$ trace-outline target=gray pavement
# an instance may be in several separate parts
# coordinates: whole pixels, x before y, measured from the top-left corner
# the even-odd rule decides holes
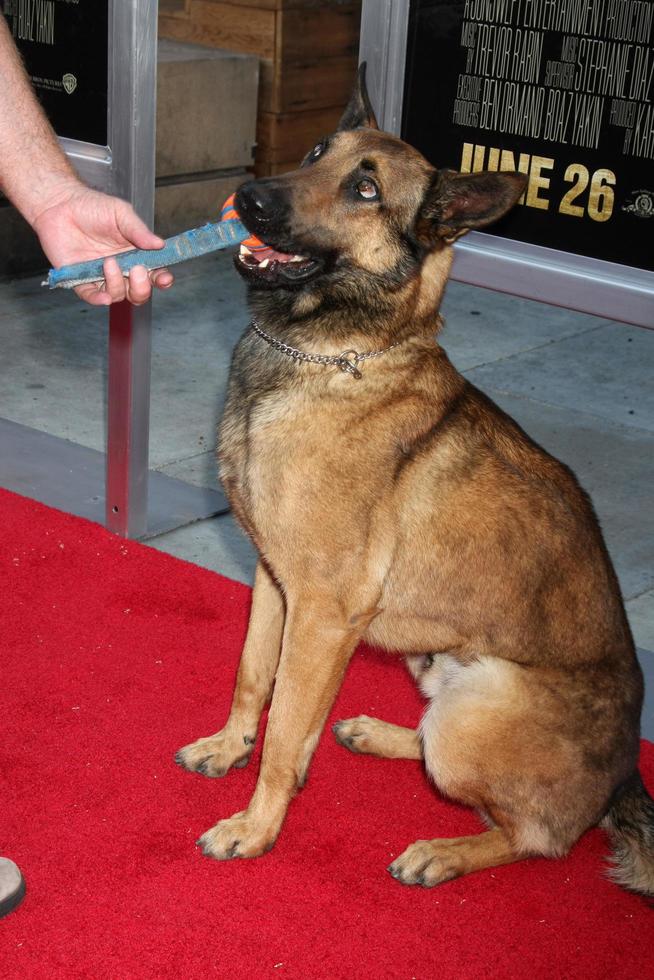
[[[441,341],[458,368],[503,407],[546,449],[570,465],[593,498],[620,581],[641,659],[654,691],[654,332],[457,283],[450,283],[443,306],[447,324]],[[151,467],[197,486],[215,486],[213,450],[232,348],[247,321],[243,287],[227,253],[179,266],[175,288],[154,301],[151,445]],[[104,445],[106,374],[106,312],[83,307],[72,295],[40,289],[38,278],[0,284],[0,328],[3,349],[0,361],[0,416],[101,451]],[[147,544],[242,581],[251,582],[255,560],[253,550],[229,514],[181,528],[151,540]],[[645,730],[654,739],[654,697],[646,709]]]

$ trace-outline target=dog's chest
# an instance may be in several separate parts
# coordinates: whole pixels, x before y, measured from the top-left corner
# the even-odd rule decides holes
[[[319,405],[300,394],[285,393],[280,395],[272,394],[255,402],[247,416],[233,419],[227,413],[222,428],[221,455],[223,476],[227,475],[246,510],[248,518],[260,529],[277,521],[325,519],[334,494],[325,489],[342,482],[348,449],[342,442],[339,423],[333,412],[322,410]]]
[[[220,451],[221,475],[228,496],[258,546],[278,570],[298,575],[306,561],[325,568],[327,574],[343,556],[364,553],[376,502],[384,497],[382,486],[387,474],[388,439],[379,431],[356,423],[349,405],[302,390],[268,394],[251,403],[247,412],[238,401],[228,402],[221,429]]]

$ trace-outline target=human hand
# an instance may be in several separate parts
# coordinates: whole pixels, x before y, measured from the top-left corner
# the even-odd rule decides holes
[[[47,207],[33,219],[32,224],[46,255],[55,267],[88,260],[133,248],[157,249],[163,247],[164,240],[153,234],[126,201],[94,190],[75,180]],[[90,283],[76,287],[74,292],[91,305],[106,305],[126,299],[135,305],[141,305],[150,298],[153,285],[161,289],[168,289],[173,283],[173,276],[166,268],[148,272],[142,265],[131,269],[128,278],[124,277],[115,259],[107,259],[104,264],[104,283]]]

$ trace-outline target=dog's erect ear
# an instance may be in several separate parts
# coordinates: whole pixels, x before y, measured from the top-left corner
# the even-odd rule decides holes
[[[416,225],[417,237],[433,245],[438,239],[452,242],[470,229],[485,227],[501,217],[515,205],[525,190],[527,179],[523,174],[515,172],[486,172],[461,174],[453,171],[437,171],[434,176],[430,187],[425,196]]]
[[[337,130],[342,131],[360,128],[379,128],[368,96],[365,79],[366,69],[366,64],[364,61],[359,68],[354,89],[349,102],[338,125]]]

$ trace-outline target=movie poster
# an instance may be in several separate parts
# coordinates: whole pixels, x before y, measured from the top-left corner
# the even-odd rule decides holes
[[[648,270],[654,270],[654,55],[652,46],[654,2],[647,0],[414,0],[411,5],[404,104],[403,136],[436,165],[464,171],[517,170],[528,175],[528,187],[519,206],[487,232],[513,239]]]
[[[0,0],[0,7],[4,13],[16,44],[21,53],[37,95],[58,136],[103,146],[107,146],[108,72],[108,0]]]

